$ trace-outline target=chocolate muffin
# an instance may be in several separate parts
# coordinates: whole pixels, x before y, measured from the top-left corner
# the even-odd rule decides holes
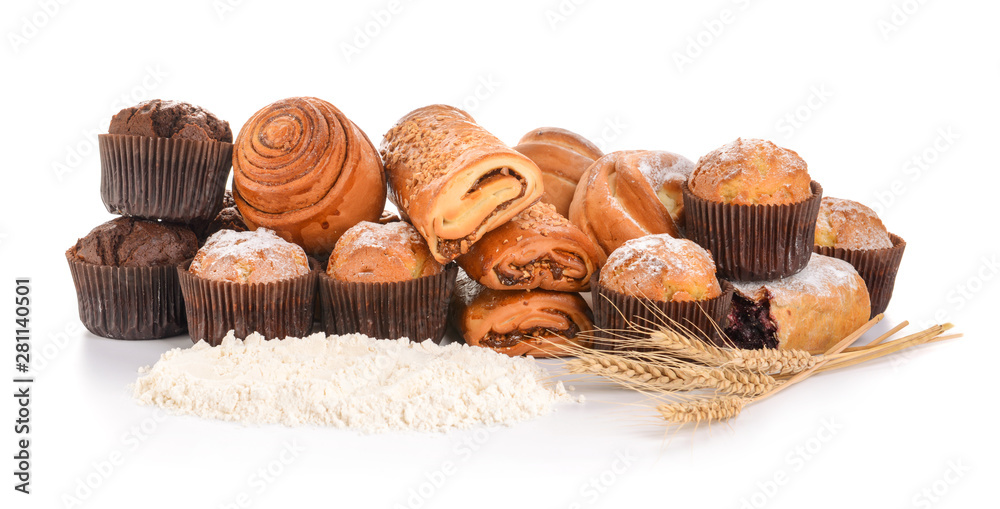
[[[78,240],[74,248],[77,259],[91,264],[122,267],[174,266],[191,257],[196,253],[198,247],[197,236],[187,227],[182,225],[124,217],[119,217],[95,228],[86,236]]]
[[[229,143],[233,142],[233,134],[228,122],[221,120],[210,112],[200,107],[185,102],[169,101],[153,99],[122,110],[113,116],[108,130],[108,134],[113,134],[204,141],[212,140]]]
[[[202,108],[186,103],[154,99],[122,110],[113,116],[107,134],[98,135],[101,164],[101,196],[109,212],[134,217],[190,223],[210,220],[218,214],[232,162],[233,136],[229,124]]]
[[[77,291],[80,319],[94,335],[118,339],[149,339],[173,336],[186,331],[185,309],[176,269],[177,264],[194,255],[197,249],[197,239],[191,230],[181,225],[122,217],[96,227],[65,253]]]
[[[437,342],[442,338],[447,326],[448,306],[457,273],[456,264],[443,265],[434,258],[426,241],[411,224],[401,221],[386,223],[361,222],[347,230],[337,242],[329,259],[326,272],[319,275],[322,322],[328,334],[362,333],[371,337],[386,339],[408,338],[414,341],[431,340]]]
[[[191,227],[198,237],[200,243],[204,243],[209,237],[218,232],[224,230],[231,230],[239,232],[244,232],[249,230],[244,220],[242,215],[236,205],[231,191],[226,190],[223,196],[222,208],[214,218],[208,221],[203,220],[192,223]]]

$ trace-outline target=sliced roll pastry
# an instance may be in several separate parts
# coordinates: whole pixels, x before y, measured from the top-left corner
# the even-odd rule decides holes
[[[601,254],[590,239],[578,228],[558,213],[553,205],[538,202],[507,223],[487,233],[463,255],[456,260],[471,278],[492,289],[539,289],[576,292],[589,289],[590,278],[598,268]]]
[[[541,171],[530,159],[509,147],[477,124],[471,116],[459,109],[443,105],[432,105],[415,110],[402,118],[386,133],[381,146],[389,188],[389,198],[399,209],[402,216],[414,225],[427,241],[432,253],[439,262],[446,263],[464,253],[487,232],[505,223],[538,200],[543,191]]]
[[[494,290],[479,284],[460,271],[452,304],[452,322],[469,345],[485,347],[511,356],[530,355],[537,357],[555,357],[565,355],[566,351],[562,346],[570,342],[589,347],[590,342],[578,336],[580,332],[593,330],[592,314],[586,302],[579,294],[538,290]]]

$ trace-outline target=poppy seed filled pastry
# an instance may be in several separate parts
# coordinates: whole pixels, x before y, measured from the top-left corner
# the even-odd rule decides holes
[[[590,279],[598,267],[600,253],[587,236],[578,228],[558,213],[552,204],[536,203],[507,223],[486,234],[463,255],[456,260],[471,278],[490,288],[497,289],[531,289],[536,288],[559,291],[581,291],[589,288]]]
[[[568,217],[569,210],[577,185],[587,168],[597,159],[603,156],[602,150],[582,136],[564,129],[552,127],[541,127],[533,130],[523,136],[514,149],[530,158],[538,166],[542,173],[544,186],[541,201],[555,206],[557,213]]]
[[[814,254],[809,263],[801,272],[786,278],[770,281],[733,283],[736,289],[725,332],[729,340],[735,347],[747,349],[774,348],[807,350],[812,353],[822,353],[867,322],[870,316],[869,294],[862,278],[850,264],[840,259]]]
[[[471,116],[459,109],[443,105],[432,105],[415,110],[402,118],[386,133],[381,146],[389,188],[389,198],[398,208],[402,217],[412,223],[427,241],[432,253],[439,262],[446,263],[464,253],[487,232],[505,223],[538,200],[542,193],[542,175],[537,166],[527,157],[509,147],[477,124]]]
[[[458,277],[452,302],[451,321],[468,345],[486,347],[511,356],[530,355],[537,357],[555,357],[567,354],[561,346],[570,343],[589,346],[589,342],[578,337],[579,333],[593,329],[592,314],[585,300],[577,293],[557,292],[542,290],[493,290],[479,284],[460,271]]]
[[[338,109],[328,102],[313,97],[297,97],[277,101],[256,112],[239,131],[233,155],[233,194],[240,212],[249,228],[267,227],[285,239],[300,245],[310,254],[321,259],[326,258],[343,232],[360,221],[377,221],[384,208],[386,191],[381,161],[375,148],[364,133]]]
[[[602,251],[602,259],[628,240],[652,234],[668,234],[675,237],[681,236],[671,210],[680,217],[681,211],[677,204],[683,202],[680,187],[692,171],[693,163],[682,156],[664,151],[621,151],[605,155],[588,168],[576,189],[569,213],[569,219],[586,233]]]

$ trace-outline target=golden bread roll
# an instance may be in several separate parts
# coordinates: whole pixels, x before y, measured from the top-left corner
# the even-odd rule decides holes
[[[250,228],[267,227],[282,237],[303,247],[310,254],[325,260],[344,231],[360,221],[377,221],[384,208],[386,192],[384,176],[378,153],[365,134],[338,109],[326,101],[309,97],[296,97],[275,102],[255,113],[242,128],[236,140],[233,156],[233,194],[239,211]]]
[[[538,200],[542,193],[542,178],[540,170],[530,159],[507,146],[480,126],[464,111],[446,105],[432,105],[415,110],[402,118],[385,135],[381,148],[389,185],[390,199],[398,208],[402,217],[412,223],[427,241],[432,253],[439,262],[446,263],[464,253],[487,232],[505,223]]]
[[[513,149],[528,157],[539,167],[543,176],[544,190],[540,201],[554,205],[559,214],[567,216],[577,185],[587,168],[603,154],[599,148],[584,137],[565,129],[550,127],[541,127],[533,130],[523,136]]]
[[[620,151],[605,155],[588,168],[577,187],[569,212],[569,219],[586,233],[602,251],[604,258],[628,240],[652,234],[667,234],[677,237],[679,232],[668,205],[678,214],[682,213],[683,201],[681,195],[673,192],[676,185],[678,192],[694,164],[683,156],[663,151]]]

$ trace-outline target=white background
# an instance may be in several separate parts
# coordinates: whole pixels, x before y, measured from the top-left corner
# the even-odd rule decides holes
[[[32,391],[32,495],[13,493],[14,399],[2,397],[4,507],[72,507],[66,496],[79,497],[84,507],[232,507],[245,492],[254,507],[406,507],[410,501],[432,507],[619,507],[635,502],[647,507],[980,507],[994,504],[998,449],[995,424],[997,264],[996,188],[1000,57],[996,2],[895,0],[702,2],[548,1],[266,2],[262,0],[175,2],[67,2],[37,0],[3,2],[2,155],[4,174],[0,239],[4,291],[13,295],[15,276],[33,277],[33,327],[37,382]],[[695,158],[739,136],[769,138],[802,154],[828,195],[854,198],[878,207],[887,226],[909,242],[886,323],[952,320],[967,337],[839,373],[822,375],[749,409],[735,422],[668,436],[646,407],[617,390],[582,389],[589,402],[511,428],[439,434],[362,435],[338,429],[253,427],[162,414],[131,402],[126,389],[140,367],[154,362],[165,349],[190,345],[188,338],[127,343],[95,337],[81,329],[64,249],[110,216],[100,200],[96,138],[119,108],[149,98],[177,99],[203,105],[238,128],[254,111],[277,99],[299,95],[316,95],[339,107],[376,141],[403,113],[437,101],[467,107],[480,123],[510,143],[537,126],[561,126],[588,136],[605,149],[667,149]],[[259,468],[274,467],[291,441],[302,448],[263,489],[252,477]],[[2,372],[13,374],[12,315],[5,333]],[[427,476],[447,463],[455,467],[441,486],[428,491]],[[423,485],[429,500],[407,500]],[[367,25],[374,37],[358,38]]]

